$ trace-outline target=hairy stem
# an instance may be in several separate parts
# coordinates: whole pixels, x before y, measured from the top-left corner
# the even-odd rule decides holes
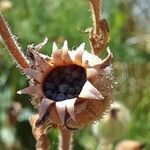
[[[0,13],[0,35],[4,42],[7,48],[11,54],[12,56],[22,69],[23,68],[29,68],[29,64],[27,60],[21,51],[16,41],[11,33],[11,32],[6,23],[4,19]]]
[[[94,34],[100,35],[98,34],[100,34],[99,21],[100,23],[100,0],[90,0],[90,5],[92,14],[93,24],[93,30]]]
[[[70,130],[64,128],[60,128],[59,131],[60,132],[59,135],[59,150],[71,150],[72,148],[72,143],[71,145],[72,141],[72,134]]]
[[[91,12],[92,13],[93,27],[91,31],[89,31],[89,37],[92,50],[92,53],[96,54],[97,56],[99,52],[105,47],[108,42],[108,26],[106,20],[102,19],[101,21],[100,17],[101,5],[101,0],[89,0],[90,4]]]
[[[36,140],[36,147],[35,145],[36,149],[37,150],[49,150],[50,146],[50,142],[49,141],[46,133],[47,133],[46,129],[42,126],[37,128],[35,125],[36,122],[39,117],[37,116],[39,115],[33,115],[29,120],[30,123],[32,128],[32,132]]]

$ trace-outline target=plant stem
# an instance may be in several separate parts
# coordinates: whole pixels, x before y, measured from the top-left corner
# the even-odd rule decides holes
[[[59,128],[59,150],[71,150],[72,146],[71,142],[72,144],[72,135],[71,131],[62,127],[63,128]]]
[[[99,23],[100,21],[100,0],[90,0],[91,12],[92,12],[93,26],[93,30],[94,34],[95,34],[99,35],[100,33]]]
[[[33,115],[29,120],[30,124],[32,128],[32,132],[36,140],[36,147],[35,145],[36,149],[37,150],[49,150],[50,146],[50,143],[46,134],[47,133],[47,129],[42,126],[37,128],[35,125],[36,122],[38,118],[38,115]]]
[[[29,64],[27,60],[21,51],[16,41],[11,33],[11,32],[6,23],[4,19],[0,13],[0,35],[2,38],[7,48],[11,54],[12,56],[22,69],[23,68],[29,68]]]
[[[93,25],[92,31],[89,31],[89,37],[92,50],[92,53],[96,54],[97,56],[99,52],[105,47],[108,42],[108,26],[106,20],[102,19],[101,21],[100,16],[101,8],[100,10],[101,4],[101,0],[89,0],[90,2],[90,6],[92,15]]]

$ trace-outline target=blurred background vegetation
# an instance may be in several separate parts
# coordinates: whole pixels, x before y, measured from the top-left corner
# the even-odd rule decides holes
[[[114,66],[115,88],[115,100],[119,101],[129,108],[131,115],[131,122],[127,132],[118,142],[124,139],[132,139],[141,141],[147,143],[146,150],[150,150],[150,74],[150,40],[150,0],[103,0],[102,17],[108,20],[110,31],[110,41],[109,45],[114,55],[113,66]],[[27,53],[26,49],[28,45],[33,43],[38,44],[46,37],[49,39],[48,44],[42,49],[42,53],[50,55],[51,52],[52,42],[55,41],[61,46],[64,40],[68,40],[70,49],[76,46],[83,42],[86,42],[86,49],[90,50],[88,36],[82,32],[87,28],[91,26],[91,18],[88,4],[88,0],[10,0],[0,0],[0,9],[11,27],[12,32],[16,35],[24,53]],[[28,122],[28,117],[34,113],[35,111],[30,103],[30,97],[16,94],[16,91],[25,87],[27,83],[27,79],[19,71],[14,64],[12,59],[5,48],[0,41],[0,150],[34,150],[34,146],[35,142],[32,136],[30,126]],[[98,144],[98,142],[93,136],[89,127],[80,131],[76,131],[74,137],[74,149],[79,150],[94,150]],[[49,138],[51,142],[51,149],[53,150],[57,149],[58,141],[57,130],[52,129],[49,133]],[[13,113],[14,108],[18,110],[17,115]]]

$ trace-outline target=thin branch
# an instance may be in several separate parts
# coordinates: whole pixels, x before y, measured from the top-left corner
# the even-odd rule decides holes
[[[29,68],[29,64],[27,60],[21,51],[18,45],[10,31],[10,30],[7,25],[4,19],[0,13],[0,35],[4,42],[7,48],[11,54],[12,56],[22,69],[23,68]]]
[[[38,115],[33,115],[29,120],[30,124],[32,128],[32,132],[36,140],[36,147],[35,145],[36,149],[37,150],[49,150],[50,146],[50,143],[46,134],[47,130],[47,129],[43,127],[45,126],[38,127],[38,129],[35,125],[36,122],[38,118]]]
[[[93,27],[91,31],[87,31],[89,32],[89,37],[92,50],[92,53],[96,54],[96,55],[107,45],[109,37],[108,39],[108,26],[106,20],[102,19],[101,21],[100,17],[100,13],[101,9],[100,10],[101,4],[101,0],[89,0],[90,4],[91,12],[92,13]]]
[[[71,150],[72,148],[72,132],[71,131],[67,129],[62,127],[63,128],[59,128],[59,150]]]

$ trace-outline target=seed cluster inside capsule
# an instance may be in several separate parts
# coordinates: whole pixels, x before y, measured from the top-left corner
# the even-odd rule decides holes
[[[44,81],[43,86],[43,91],[46,97],[54,101],[62,101],[66,99],[71,99],[77,97],[80,93],[84,84],[85,84],[86,78],[86,72],[84,68],[80,66],[76,65],[67,65],[69,66],[64,66],[56,67],[48,74]]]

